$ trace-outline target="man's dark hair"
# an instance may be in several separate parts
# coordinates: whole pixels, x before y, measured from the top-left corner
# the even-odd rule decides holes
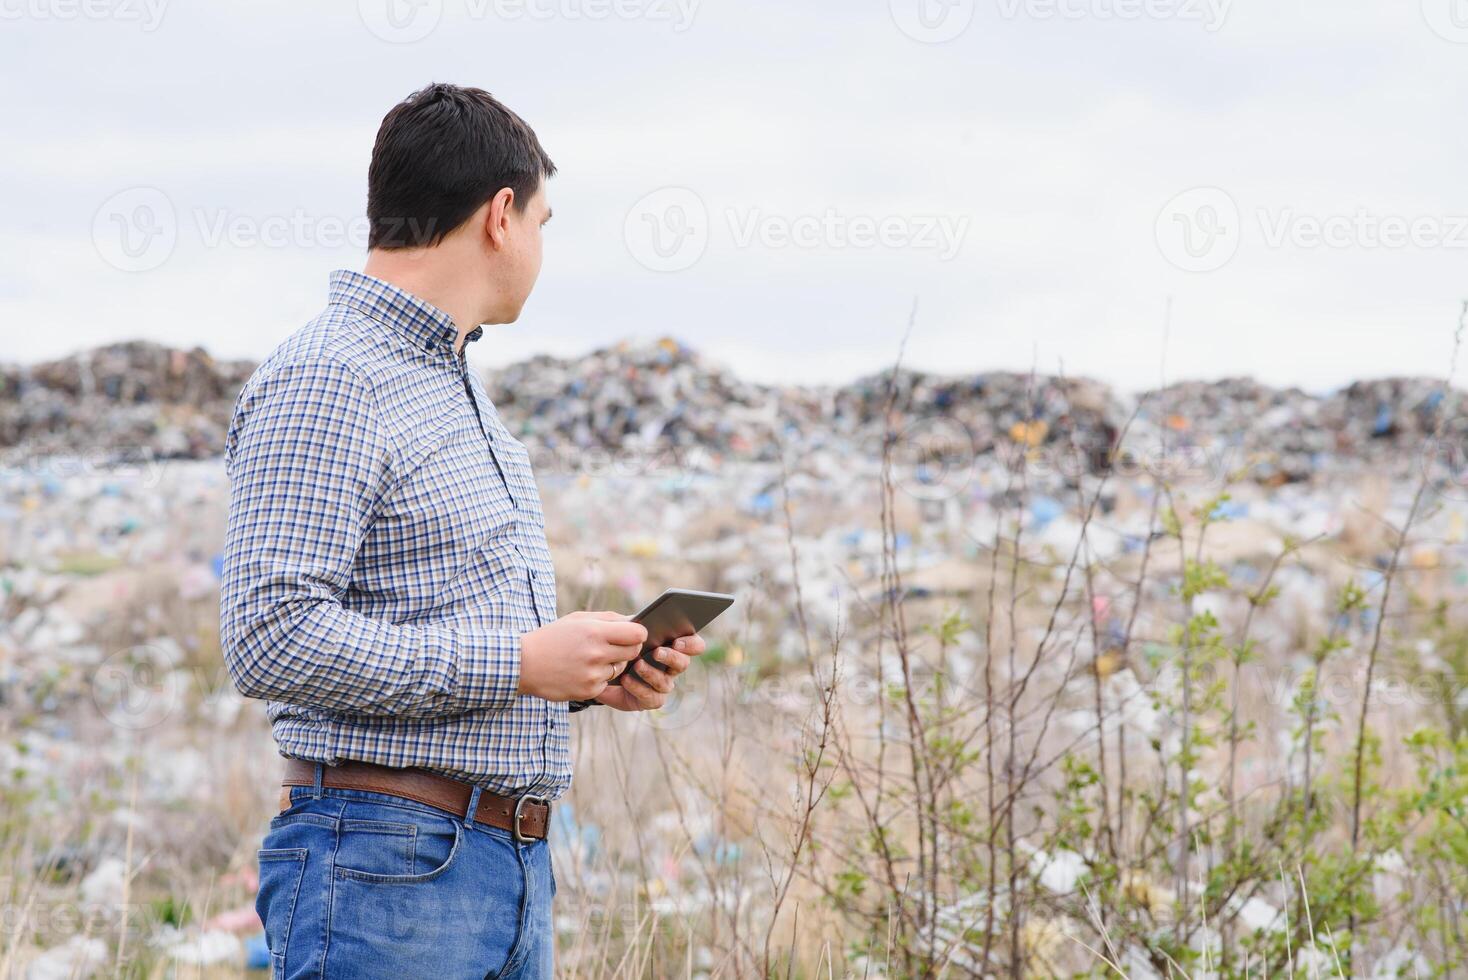
[[[370,222],[369,248],[393,249],[436,245],[505,186],[514,190],[514,208],[521,213],[543,179],[553,176],[557,170],[530,127],[517,115],[484,90],[436,82],[410,95],[387,114],[378,132],[369,169],[367,214]]]

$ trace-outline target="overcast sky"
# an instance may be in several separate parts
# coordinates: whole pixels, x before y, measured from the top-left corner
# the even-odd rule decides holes
[[[5,149],[0,156],[0,360],[33,361],[136,336],[258,359],[321,308],[331,269],[362,266],[366,167],[377,124],[389,106],[430,80],[483,86],[523,115],[557,163],[543,275],[519,323],[487,330],[472,356],[484,368],[542,351],[573,355],[623,338],[677,337],[755,380],[844,380],[891,362],[916,299],[909,363],[953,372],[1029,368],[1092,375],[1135,390],[1168,379],[1246,374],[1321,391],[1361,376],[1441,373],[1468,280],[1468,0],[691,0],[0,0]],[[1173,307],[1164,359],[1164,312]]]

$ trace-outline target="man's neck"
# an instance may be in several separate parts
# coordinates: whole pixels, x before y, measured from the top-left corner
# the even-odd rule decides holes
[[[444,312],[452,319],[456,330],[455,353],[462,352],[466,336],[480,325],[474,299],[462,285],[462,276],[453,276],[439,263],[427,260],[424,250],[371,250],[363,270],[365,274],[389,283]]]

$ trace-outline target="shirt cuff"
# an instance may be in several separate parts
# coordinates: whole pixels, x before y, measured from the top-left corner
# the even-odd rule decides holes
[[[521,657],[521,636],[515,633],[499,632],[484,633],[459,631],[458,692],[460,700],[470,709],[501,710],[512,706],[518,697]]]

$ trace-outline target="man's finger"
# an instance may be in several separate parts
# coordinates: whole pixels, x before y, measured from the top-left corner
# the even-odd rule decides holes
[[[638,645],[621,645],[609,644],[605,647],[602,657],[607,664],[622,664],[639,656],[641,649]]]
[[[701,636],[695,634],[690,636],[680,638],[674,641],[673,646],[677,651],[690,656],[697,656],[706,651],[706,643]]]
[[[669,674],[675,676],[685,671],[691,665],[691,657],[668,647],[659,647],[653,653],[653,658],[667,667]]]
[[[600,627],[600,635],[605,642],[619,646],[635,646],[639,647],[646,643],[647,637],[647,630],[643,625],[626,621],[620,622],[608,622]]]
[[[674,682],[672,677],[657,667],[642,660],[637,660],[633,665],[631,669],[639,680],[660,694],[668,694],[674,689]]]
[[[638,703],[644,710],[648,710],[662,707],[666,702],[668,692],[672,691],[673,683],[655,667],[640,662],[629,669],[636,681],[628,684],[624,679],[623,687]],[[667,685],[666,692],[655,687],[653,683],[639,673],[640,669],[645,669],[658,676],[658,679]]]

